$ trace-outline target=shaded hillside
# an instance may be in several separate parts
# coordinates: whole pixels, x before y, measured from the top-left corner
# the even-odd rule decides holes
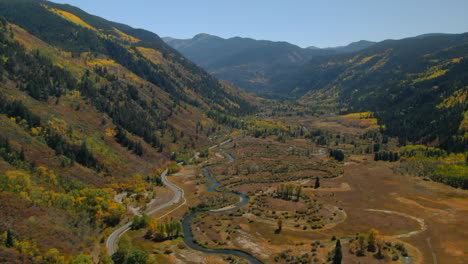
[[[134,195],[128,198],[126,205],[144,203],[155,186],[160,183],[158,168],[165,166],[172,159],[182,160],[190,158],[194,150],[211,144],[209,138],[228,132],[226,119],[241,116],[254,110],[252,97],[239,90],[212,77],[168,46],[155,34],[108,21],[88,14],[72,6],[32,0],[0,0],[0,112],[0,208],[0,248],[10,248],[1,251],[0,260],[8,262],[16,258],[22,263],[40,263],[48,251],[58,249],[58,254],[67,257],[85,252],[98,256],[99,252],[98,244],[103,230],[116,225],[126,217],[126,206],[113,201],[118,192],[125,191]]]
[[[370,47],[377,43],[375,42],[363,40],[359,40],[361,41],[353,42],[346,46],[335,47],[329,48],[325,48],[325,50],[333,50],[337,52],[338,53],[346,53],[359,51]]]
[[[249,91],[264,95],[271,96],[271,88],[274,84],[273,80],[277,76],[291,70],[309,61],[313,56],[321,56],[357,50],[360,50],[371,45],[370,43],[352,44],[350,46],[328,49],[304,49],[286,42],[277,42],[237,37],[226,39],[206,34],[199,34],[190,39],[162,38],[171,46],[218,78],[226,80],[236,85]]]
[[[293,74],[277,79],[276,92],[302,98],[302,102],[330,108],[338,112],[372,111],[382,124],[386,126],[386,132],[390,135],[399,137],[402,144],[407,141],[438,145],[452,151],[467,151],[466,127],[467,117],[468,72],[467,74],[468,33],[456,35],[434,35],[406,39],[384,41],[362,51],[350,54],[316,58]]]

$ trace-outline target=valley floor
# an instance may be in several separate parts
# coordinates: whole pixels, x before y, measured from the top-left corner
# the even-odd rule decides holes
[[[188,206],[176,211],[171,215],[175,219],[181,219],[186,209],[203,205],[214,209],[232,206],[239,202],[237,197],[209,192],[205,186],[207,182],[199,168],[206,167],[221,184],[218,190],[225,188],[249,195],[249,203],[239,209],[222,213],[202,213],[191,222],[195,241],[207,248],[228,248],[244,250],[266,263],[330,263],[337,237],[342,242],[343,263],[466,263],[468,259],[468,221],[468,192],[412,176],[396,173],[393,168],[400,164],[374,160],[373,155],[349,151],[344,162],[338,162],[328,156],[327,146],[319,146],[306,139],[290,139],[282,142],[270,137],[260,138],[241,136],[233,141],[211,150],[210,159],[201,160],[198,166],[184,166],[180,172],[169,178],[184,191]],[[153,258],[162,263],[242,263],[246,261],[237,257],[203,253],[187,248],[181,238],[154,243],[144,238],[144,231],[130,231],[134,244],[140,245],[153,254]],[[375,231],[377,244],[382,250],[384,257],[380,259],[375,256],[376,252],[364,251],[364,256],[358,256],[359,237],[363,237],[363,244],[368,245],[370,229]],[[298,199],[293,195],[285,199],[279,196],[279,189],[286,185],[300,186],[301,192]],[[329,127],[334,134],[344,129],[350,134],[362,132],[359,128],[345,127],[337,123]],[[315,189],[314,182],[320,178],[320,187]],[[318,123],[310,122],[309,128]]]

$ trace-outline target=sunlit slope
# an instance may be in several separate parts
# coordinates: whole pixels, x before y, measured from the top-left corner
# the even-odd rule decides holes
[[[165,44],[155,34],[98,18],[69,5],[59,5],[44,1],[20,0],[0,0],[0,124],[0,208],[0,262],[19,261],[23,263],[41,262],[49,255],[70,260],[73,255],[84,254],[99,255],[100,249],[98,245],[104,230],[119,223],[127,217],[125,205],[116,202],[113,197],[123,190],[133,195],[124,201],[137,207],[146,202],[159,180],[160,169],[173,159],[180,161],[193,156],[194,151],[209,145],[214,136],[228,134],[229,128],[219,117],[237,118],[254,110],[254,98],[212,77]]]
[[[387,134],[400,137],[401,143],[408,142],[440,145],[450,151],[466,151],[467,140],[462,123],[467,110],[468,76],[468,33],[457,35],[441,35],[392,41],[384,41],[360,52],[345,55],[316,58],[293,75],[278,81],[278,89],[290,88],[287,92],[291,95],[301,97],[301,102],[327,108],[335,112],[353,112],[372,111],[386,128]]]

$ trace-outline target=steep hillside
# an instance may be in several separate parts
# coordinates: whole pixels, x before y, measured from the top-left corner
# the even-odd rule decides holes
[[[271,96],[271,88],[274,84],[273,80],[279,75],[290,71],[294,68],[304,64],[313,57],[360,50],[371,45],[371,42],[351,44],[350,46],[326,49],[304,49],[286,42],[276,42],[237,37],[226,39],[206,34],[199,34],[190,39],[185,39],[163,38],[164,41],[179,51],[185,56],[199,65],[218,78],[226,80],[236,85],[249,91],[264,95]]]
[[[401,143],[409,142],[439,145],[450,151],[467,151],[466,127],[468,84],[467,62],[468,64],[468,33],[456,35],[432,35],[406,39],[384,41],[357,53],[316,58],[293,74],[277,79],[276,91],[298,97],[302,97],[301,102],[330,108],[337,112],[349,112],[372,111],[385,127],[387,134],[400,137]]]
[[[0,262],[38,263],[50,257],[67,259],[82,252],[98,257],[100,248],[98,244],[105,229],[116,225],[127,217],[126,206],[136,206],[152,198],[148,195],[160,182],[158,168],[165,166],[172,159],[183,160],[193,155],[193,150],[210,145],[210,138],[227,132],[228,127],[223,125],[223,120],[246,114],[253,110],[253,98],[241,91],[212,77],[168,46],[155,34],[108,21],[88,14],[72,6],[32,0],[0,0],[0,116],[0,227]],[[130,193],[125,205],[114,201],[114,195],[123,191]]]

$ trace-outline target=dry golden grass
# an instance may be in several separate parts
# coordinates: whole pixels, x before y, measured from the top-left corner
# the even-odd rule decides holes
[[[431,263],[433,253],[441,263],[462,263],[468,259],[467,254],[462,248],[468,247],[466,240],[467,221],[462,220],[468,217],[468,195],[466,191],[458,190],[437,183],[427,182],[409,176],[396,174],[388,167],[394,163],[374,162],[370,155],[352,155],[344,165],[345,175],[335,178],[322,180],[319,190],[304,189],[304,193],[314,199],[330,205],[343,208],[347,216],[342,222],[326,224],[324,228],[315,230],[297,230],[285,219],[283,224],[284,228],[280,234],[273,234],[276,227],[276,220],[250,212],[242,216],[210,215],[203,218],[204,222],[195,234],[198,240],[212,247],[224,247],[218,243],[226,243],[231,247],[241,248],[269,261],[271,257],[291,247],[294,255],[300,255],[303,247],[294,245],[302,241],[326,241],[333,235],[351,237],[357,232],[365,233],[372,227],[376,228],[383,234],[380,238],[397,243],[404,243],[414,263]],[[296,162],[283,152],[288,145],[300,144],[301,140],[291,140],[284,145],[267,138],[250,140],[248,144],[242,139],[235,141],[236,148],[232,149],[234,142],[224,146],[236,159],[235,163],[222,165],[226,160],[224,156],[215,154],[212,162],[221,164],[211,167],[215,175],[221,175],[224,184],[231,182],[237,178],[247,177],[242,171],[239,175],[230,175],[239,160],[240,165],[255,163],[261,171],[260,161],[265,160],[272,166],[274,159],[281,159],[290,164]],[[274,183],[251,183],[237,186],[233,189],[251,194],[250,206],[244,207],[250,209],[255,207],[256,194],[263,192],[267,194],[275,190]],[[376,124],[375,120],[360,125],[361,119],[369,119],[369,113],[355,113],[341,117],[348,122],[342,122],[331,130],[357,124],[355,132],[363,131],[368,125]],[[291,210],[300,210],[301,206],[290,202],[267,198],[264,202],[266,210],[286,211]],[[382,261],[376,260],[370,255],[364,258],[349,254],[347,240],[342,240],[346,263],[388,263],[390,260]],[[229,240],[225,232],[233,226],[238,226],[236,234],[229,233]],[[328,243],[323,254],[318,252],[318,256],[324,256],[334,247]],[[375,211],[367,211],[367,209],[377,209],[398,212],[394,214]],[[421,228],[421,223],[413,219],[423,219],[426,230]],[[305,181],[290,182],[296,184],[309,184]],[[307,119],[300,122],[307,125]],[[262,147],[262,142],[270,147]],[[455,156],[453,162],[460,161]],[[322,122],[323,127],[330,123]],[[263,258],[266,253],[270,258]],[[399,240],[395,236],[403,236]]]

